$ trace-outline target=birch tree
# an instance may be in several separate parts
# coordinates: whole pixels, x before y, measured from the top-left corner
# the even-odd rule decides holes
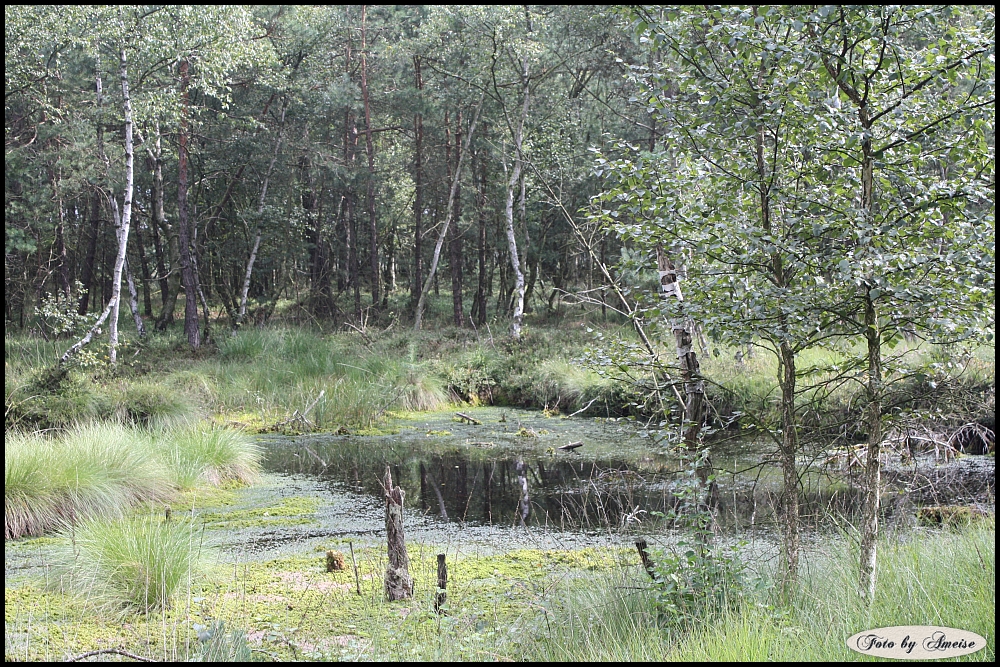
[[[818,59],[818,83],[831,93],[814,140],[826,163],[830,200],[825,219],[844,230],[837,278],[852,288],[853,297],[841,313],[867,349],[859,364],[865,389],[867,445],[864,478],[865,497],[861,528],[860,591],[870,602],[876,592],[884,409],[888,388],[886,381],[899,360],[886,356],[885,349],[895,345],[905,331],[953,347],[960,341],[987,332],[995,321],[995,59],[995,14],[980,8],[960,10],[947,7],[823,7],[804,13],[796,24]]]

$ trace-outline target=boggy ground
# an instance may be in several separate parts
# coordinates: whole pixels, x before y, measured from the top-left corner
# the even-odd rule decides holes
[[[419,461],[463,449],[483,465],[513,456],[557,470],[560,461],[602,469],[614,454],[642,475],[662,475],[656,487],[670,485],[664,470],[677,471],[632,430],[616,423],[554,417],[507,409],[466,409],[481,425],[453,421],[453,411],[415,415],[385,425],[383,435],[267,437],[265,465],[273,471],[300,460],[296,474],[269,472],[254,487],[196,488],[171,501],[172,520],[186,527],[199,564],[166,611],[123,612],[100,597],[76,594],[59,586],[56,564],[72,554],[72,535],[6,542],[5,630],[7,659],[62,659],[94,650],[120,647],[135,654],[165,660],[251,656],[257,659],[548,659],[789,658],[808,648],[813,658],[850,658],[827,616],[851,610],[833,626],[848,633],[851,621],[872,627],[903,622],[959,626],[989,637],[990,648],[975,658],[992,656],[994,537],[992,523],[955,528],[892,527],[885,539],[881,604],[872,616],[843,592],[851,589],[856,561],[845,535],[829,529],[808,539],[805,574],[796,600],[780,602],[768,588],[775,545],[766,528],[737,534],[754,541],[742,548],[756,582],[740,594],[737,607],[676,624],[665,615],[631,544],[636,527],[652,540],[655,558],[676,548],[686,532],[650,522],[624,526],[613,521],[581,530],[564,530],[544,521],[515,526],[497,494],[498,519],[492,525],[476,517],[463,521],[449,501],[450,517],[441,516],[435,493],[419,489]],[[409,468],[406,530],[416,589],[413,600],[386,604],[381,593],[385,558],[383,506],[367,477],[385,463]],[[434,613],[437,553],[447,553],[449,576],[446,615]],[[550,495],[573,490],[574,481],[564,479],[550,488],[532,478],[535,518]],[[548,451],[568,437],[588,442],[576,454]],[[346,570],[327,573],[326,551],[343,552]],[[726,614],[730,633],[720,635],[710,615]],[[162,521],[163,506],[141,510]],[[899,601],[899,586],[913,594]],[[576,481],[593,484],[593,474]]]

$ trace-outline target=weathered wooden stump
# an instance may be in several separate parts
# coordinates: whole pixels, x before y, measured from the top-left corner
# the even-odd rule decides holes
[[[404,537],[402,515],[404,492],[399,486],[393,486],[390,468],[387,466],[383,484],[386,501],[386,518],[388,561],[384,582],[384,589],[387,600],[393,601],[411,598],[413,591],[413,580],[408,570],[409,560]]]
[[[441,614],[441,607],[445,604],[447,597],[446,591],[448,575],[447,571],[446,558],[446,554],[437,554],[437,592],[434,604],[434,608],[437,613]]]
[[[655,565],[650,556],[647,550],[648,545],[646,539],[638,539],[635,543],[641,559],[644,568],[649,576],[655,581],[656,577],[655,572]]]
[[[345,568],[345,558],[342,552],[331,550],[326,551],[326,572],[343,571]]]

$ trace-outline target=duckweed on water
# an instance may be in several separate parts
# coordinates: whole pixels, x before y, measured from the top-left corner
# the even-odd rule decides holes
[[[203,512],[197,516],[208,528],[222,528],[233,530],[242,528],[287,525],[318,525],[315,515],[321,504],[320,499],[315,497],[288,497],[268,506],[218,512]]]

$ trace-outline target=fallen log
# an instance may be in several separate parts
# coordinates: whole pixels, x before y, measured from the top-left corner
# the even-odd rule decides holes
[[[467,422],[474,425],[482,425],[482,422],[464,413],[456,412],[455,415],[460,418],[460,420]]]
[[[556,448],[557,449],[565,451],[572,451],[580,447],[584,444],[581,440],[577,442],[573,442]]]

